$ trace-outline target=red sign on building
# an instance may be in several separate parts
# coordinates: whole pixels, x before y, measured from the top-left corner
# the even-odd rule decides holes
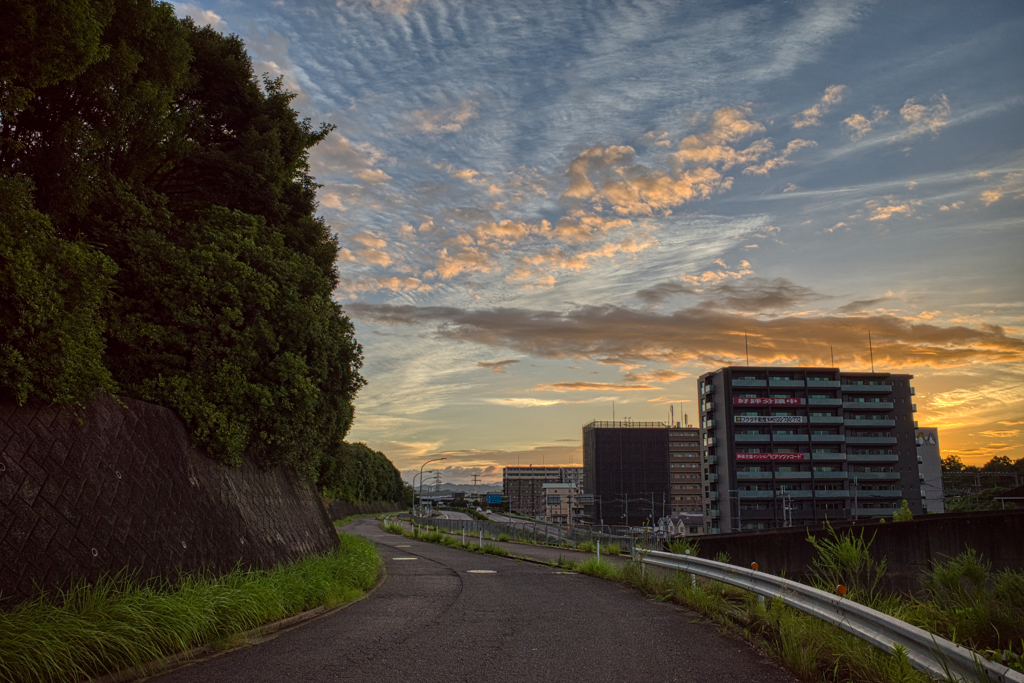
[[[798,398],[764,398],[756,397],[754,398],[733,398],[733,405],[803,405],[804,399]]]
[[[801,453],[736,453],[736,461],[747,460],[779,460],[788,461],[799,460],[801,461],[805,459],[805,454]]]

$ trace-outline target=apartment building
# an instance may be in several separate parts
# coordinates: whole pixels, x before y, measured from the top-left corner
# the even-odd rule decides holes
[[[703,526],[699,429],[659,422],[595,421],[583,426],[583,492],[593,498],[593,503],[584,503],[584,514],[595,523],[636,526],[653,525],[662,517],[683,516],[695,527]]]
[[[511,509],[525,515],[544,517],[547,513],[547,501],[544,484],[565,484],[578,492],[582,478],[582,467],[533,466],[503,467],[503,492],[509,499]]]
[[[770,367],[727,367],[702,375],[698,380],[705,527],[711,533],[805,525],[830,520],[864,519],[888,516],[906,499],[913,513],[922,514],[922,476],[916,451],[912,375],[864,372],[844,372],[836,368]]]
[[[546,483],[542,484],[545,496],[545,509],[544,520],[549,523],[560,524],[575,524],[582,514],[582,507],[579,501],[579,490],[572,482],[561,482],[559,483]],[[568,515],[572,509],[572,518]]]

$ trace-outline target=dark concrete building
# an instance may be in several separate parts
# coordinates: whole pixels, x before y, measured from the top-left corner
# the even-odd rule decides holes
[[[699,430],[655,422],[595,421],[583,426],[583,492],[595,497],[593,504],[584,504],[585,515],[596,524],[637,526],[654,525],[660,519],[676,513],[693,515],[693,525],[702,524],[702,519],[696,517],[701,511]]]
[[[727,367],[702,375],[698,380],[704,485],[705,524],[709,533],[805,525],[824,521],[888,517],[907,500],[913,514],[923,514],[921,476],[916,448],[912,375],[863,372],[843,372],[836,368],[767,367]]]

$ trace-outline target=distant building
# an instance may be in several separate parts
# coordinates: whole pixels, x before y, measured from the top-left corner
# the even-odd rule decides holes
[[[709,533],[805,525],[830,520],[866,519],[890,516],[906,499],[913,514],[923,514],[922,477],[930,482],[931,470],[919,468],[911,375],[841,371],[836,368],[770,367],[727,367],[702,375],[698,382],[704,485],[705,524]]]
[[[569,517],[570,505],[573,511],[572,522],[574,523],[579,518],[581,510],[577,488],[571,483],[565,482],[542,484],[545,498],[545,511],[544,515],[545,521],[557,524],[565,524],[570,523]]]
[[[547,500],[543,485],[550,483],[568,485],[577,494],[582,478],[582,468],[576,467],[532,466],[504,467],[503,472],[503,492],[509,499],[511,509],[525,515],[541,517],[547,515]]]
[[[672,515],[686,517],[697,534],[703,531],[699,430],[659,422],[595,421],[583,426],[584,471],[583,480],[583,494],[594,497],[593,502],[585,504],[584,512],[591,521],[608,525],[654,526],[659,519]]]

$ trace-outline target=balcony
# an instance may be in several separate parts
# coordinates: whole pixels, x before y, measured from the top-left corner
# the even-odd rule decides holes
[[[856,497],[860,499],[867,498],[903,498],[902,490],[856,490]]]
[[[719,475],[716,473],[705,474],[704,480],[707,482],[717,482],[719,479]]]
[[[895,420],[881,419],[876,420],[870,419],[862,419],[845,419],[843,424],[848,427],[895,427]]]
[[[882,401],[878,402],[860,401],[842,401],[841,404],[844,409],[853,410],[892,410],[895,405],[891,402],[886,402]]]
[[[777,491],[778,498],[782,498],[784,494],[794,498],[811,498],[814,492],[810,490],[800,489],[802,490],[781,490]]]
[[[899,508],[885,509],[887,508],[857,508],[850,511],[859,518],[882,517],[888,518],[891,514]]]
[[[800,442],[805,443],[809,441],[807,434],[776,434],[772,434],[772,440],[776,442]]]
[[[897,440],[896,437],[886,436],[846,436],[846,443],[851,445],[862,444],[896,444]]]
[[[708,455],[704,457],[704,462],[707,464],[715,464],[719,461],[717,455]]]
[[[838,388],[842,385],[839,381],[833,380],[820,380],[812,378],[807,378],[807,384],[808,388]]]
[[[911,396],[915,396],[916,394],[916,390],[914,387],[910,387],[910,394]]]
[[[851,462],[898,462],[900,457],[896,454],[878,453],[861,454],[847,453],[847,460]]]
[[[816,490],[814,493],[816,498],[850,498],[850,491],[846,490]]]
[[[769,442],[771,434],[735,434],[733,439],[737,442]]]
[[[813,477],[817,480],[843,480],[847,479],[848,473],[844,471],[830,471],[826,472],[815,472]]]
[[[812,453],[810,458],[814,461],[842,461],[847,459],[847,454],[843,453]]]
[[[899,480],[901,476],[899,472],[851,472],[849,476],[856,481],[875,480]]]
[[[811,441],[818,443],[840,443],[846,441],[845,435],[839,434],[811,434]]]
[[[707,518],[708,517],[713,518],[719,518],[720,516],[720,511],[718,510],[711,510],[706,513]]]
[[[719,492],[715,491],[712,491],[707,494],[708,499],[714,501],[720,500],[719,499]]]
[[[811,480],[811,472],[797,471],[792,471],[788,472],[784,471],[776,471],[775,476],[777,480],[781,479],[790,480]]]
[[[740,498],[774,498],[777,492],[773,490],[766,490],[752,491],[740,490],[739,493]]]
[[[714,427],[715,423],[714,419],[706,419],[704,424],[704,428],[706,429],[710,429]]]
[[[862,392],[887,393],[892,392],[893,386],[890,384],[862,384],[846,383],[841,386],[843,393]]]
[[[804,387],[805,384],[804,380],[780,379],[769,379],[769,387]]]
[[[714,410],[715,405],[713,401],[705,401],[701,406],[701,410],[706,412]]]
[[[812,397],[808,399],[808,405],[817,406],[843,406],[845,405],[840,398],[818,398]]]
[[[715,445],[716,441],[715,436],[705,436],[703,441],[703,445],[707,446],[711,446]]]
[[[819,416],[811,415],[808,420],[812,424],[843,424],[844,418],[840,416]]]
[[[767,387],[767,380],[749,379],[732,379],[731,384],[734,387]]]
[[[738,480],[768,479],[772,478],[772,472],[753,472],[737,471],[736,475]]]

